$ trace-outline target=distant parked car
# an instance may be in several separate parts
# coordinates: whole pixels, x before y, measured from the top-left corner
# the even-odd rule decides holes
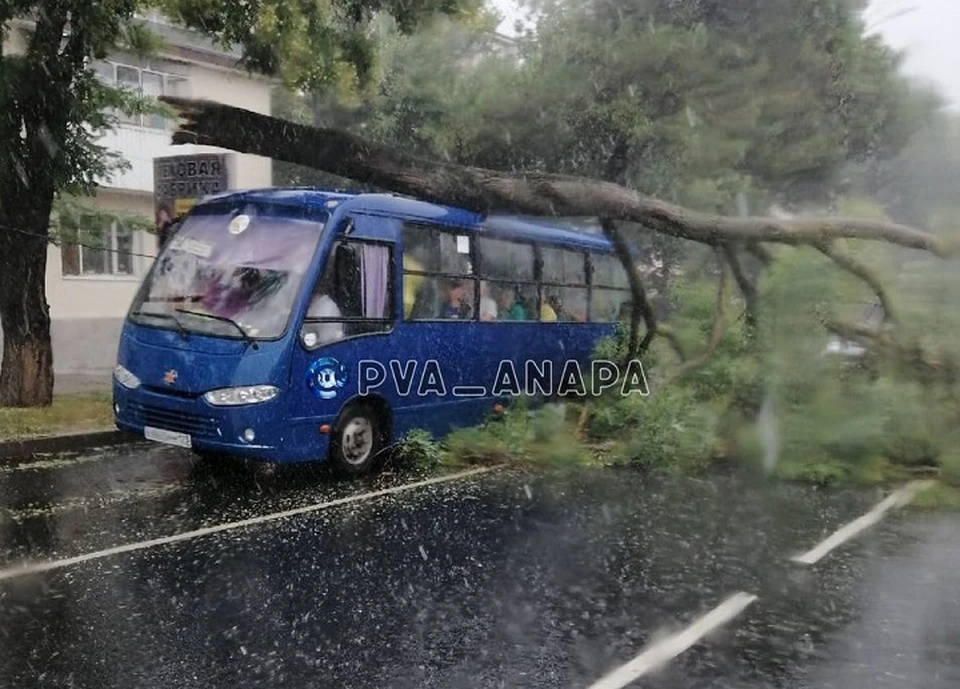
[[[862,357],[867,353],[867,349],[857,341],[834,335],[829,338],[826,346],[822,354],[856,358]],[[861,325],[877,330],[881,330],[887,327],[884,318],[884,312],[882,306],[876,302],[866,302],[858,320]]]
[[[834,354],[841,356],[858,357],[866,353],[866,348],[854,341],[845,339],[835,335],[829,339],[823,355]]]

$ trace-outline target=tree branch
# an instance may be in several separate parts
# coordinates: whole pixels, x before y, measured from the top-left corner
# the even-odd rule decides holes
[[[762,245],[756,242],[751,242],[746,245],[747,251],[755,256],[764,266],[768,266],[773,262],[774,258],[772,254]]]
[[[687,360],[687,356],[684,347],[675,331],[667,325],[662,324],[658,324],[657,331],[657,335],[667,340],[682,363]]]
[[[713,245],[730,240],[778,242],[791,245],[816,243],[840,237],[885,241],[905,247],[923,250],[943,256],[959,247],[913,228],[883,221],[834,218],[813,219],[732,218],[697,212],[649,197],[613,183],[561,175],[538,173],[507,173],[419,158],[384,147],[335,129],[314,128],[222,104],[164,96],[161,100],[181,110],[184,121],[173,137],[173,143],[210,145],[304,165],[427,200],[485,213],[493,210],[543,216],[559,215],[601,217],[638,223],[669,235]]]
[[[632,295],[631,324],[629,344],[627,356],[628,360],[645,353],[657,332],[657,325],[655,315],[647,297],[639,273],[631,255],[629,246],[614,221],[608,218],[600,218],[600,224],[603,232],[611,242],[626,272]],[[639,323],[642,314],[647,330],[642,341],[637,344]]]
[[[816,249],[831,259],[840,267],[865,282],[874,292],[878,298],[884,311],[884,319],[893,323],[897,322],[890,300],[883,285],[877,276],[868,268],[851,257],[837,250],[828,242],[819,242],[814,245]]]
[[[707,345],[703,352],[692,358],[687,360],[671,373],[662,384],[662,388],[668,386],[683,376],[704,365],[713,355],[720,343],[726,328],[724,316],[727,286],[727,273],[723,255],[719,250],[715,250],[720,270],[717,288],[717,295],[714,309],[711,332]]]
[[[745,322],[752,335],[755,330],[757,324],[758,296],[756,286],[744,272],[733,246],[726,242],[721,248],[745,302],[746,310]]]

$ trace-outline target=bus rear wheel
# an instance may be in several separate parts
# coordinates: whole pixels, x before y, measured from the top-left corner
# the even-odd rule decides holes
[[[345,476],[357,476],[368,473],[374,468],[383,454],[387,443],[387,431],[384,416],[373,406],[366,404],[357,404],[345,409],[336,425],[332,439],[330,456],[335,472]]]

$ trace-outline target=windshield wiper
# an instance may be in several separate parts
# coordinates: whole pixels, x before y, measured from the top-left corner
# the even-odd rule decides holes
[[[203,312],[177,308],[176,312],[194,316],[203,317],[222,322],[232,325],[241,335],[246,344],[251,346],[255,349],[258,349],[258,344],[237,322],[227,317]]]
[[[137,310],[130,315],[135,316],[140,316],[165,320],[170,320],[175,323],[178,331],[185,340],[189,338],[189,332],[176,316],[166,313],[157,313],[145,312],[141,310]]]

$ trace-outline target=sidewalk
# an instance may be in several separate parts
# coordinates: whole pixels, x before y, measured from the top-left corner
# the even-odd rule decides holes
[[[111,390],[112,373],[108,371],[100,373],[62,374],[55,374],[54,396],[68,395],[80,393],[98,393],[109,394]]]

